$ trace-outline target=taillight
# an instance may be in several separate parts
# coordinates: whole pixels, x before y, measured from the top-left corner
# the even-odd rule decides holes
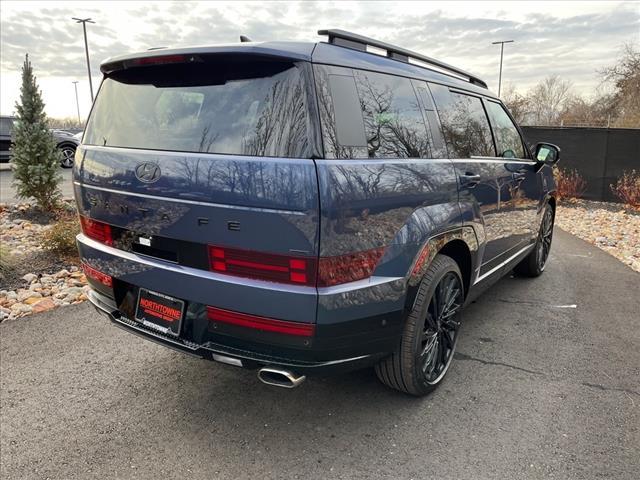
[[[81,227],[84,234],[90,238],[110,246],[113,244],[111,226],[105,223],[101,222],[82,216],[80,216]]]
[[[112,288],[113,286],[113,280],[111,276],[100,271],[92,267],[83,261],[81,264],[83,272],[87,278],[90,278],[95,280],[107,287]]]
[[[215,246],[209,246],[209,253],[210,269],[216,272],[277,282],[313,286],[316,281],[316,259],[311,257],[291,256],[277,254],[265,253]]]
[[[215,307],[207,306],[207,312],[208,318],[210,321],[230,324],[253,329],[290,335],[309,337],[313,336],[315,332],[315,324],[310,324],[298,322],[285,321],[227,310]]]
[[[325,287],[359,280],[370,277],[384,252],[384,247],[370,250],[332,257],[321,257],[319,261],[317,286],[321,287]]]
[[[384,252],[385,247],[333,257],[320,257],[319,262],[316,258],[266,253],[209,245],[209,261],[211,270],[220,273],[283,283],[325,287],[356,281],[370,277]]]

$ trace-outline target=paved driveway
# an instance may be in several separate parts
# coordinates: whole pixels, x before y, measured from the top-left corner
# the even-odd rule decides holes
[[[505,278],[468,309],[458,355],[444,384],[429,398],[414,399],[383,388],[369,370],[333,378],[311,379],[294,391],[259,384],[253,373],[188,357],[125,333],[109,324],[86,304],[1,324],[1,477],[5,479],[41,478],[240,479],[248,478],[353,479],[456,479],[585,478],[638,479],[640,471],[640,276],[601,251],[558,230],[548,271],[538,280]]]
[[[9,170],[2,170],[0,173],[0,203],[15,203],[19,201],[16,196],[15,190],[12,185],[13,181],[13,172]],[[64,198],[73,198],[72,169],[64,169],[60,168],[60,172],[63,178],[60,184],[60,188]]]

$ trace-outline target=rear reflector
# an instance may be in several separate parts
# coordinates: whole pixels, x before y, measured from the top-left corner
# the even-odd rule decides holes
[[[316,281],[316,258],[310,257],[289,256],[285,255],[266,253],[216,246],[209,246],[210,269],[216,272],[277,282],[303,285],[314,286]]]
[[[426,261],[430,251],[427,243],[422,249],[419,254],[418,258],[412,270],[411,276],[419,274]]]
[[[318,275],[318,279],[317,283],[318,287],[326,287],[355,281],[370,277],[384,252],[385,248],[380,248],[333,257],[321,257],[319,261]]]
[[[297,336],[312,337],[315,332],[315,325],[297,322],[279,320],[248,314],[207,306],[207,314],[210,321],[230,324],[253,329],[258,330]]]
[[[111,231],[111,226],[105,223],[93,220],[83,216],[80,216],[81,227],[84,234],[93,239],[110,246],[113,244],[112,232]]]
[[[111,276],[104,273],[92,267],[86,263],[82,261],[81,265],[84,273],[86,277],[97,281],[103,285],[112,289],[113,285],[113,280]]]

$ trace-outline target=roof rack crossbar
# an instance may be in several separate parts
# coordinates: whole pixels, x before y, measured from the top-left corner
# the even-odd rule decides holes
[[[407,63],[411,59],[431,65],[445,72],[452,73],[459,77],[463,77],[473,84],[481,87],[487,89],[488,87],[484,81],[472,74],[463,70],[427,56],[399,47],[361,35],[339,29],[323,29],[318,31],[318,35],[327,35],[329,38],[329,43],[366,52],[366,47],[369,46],[385,50],[387,53],[387,57],[393,59]]]

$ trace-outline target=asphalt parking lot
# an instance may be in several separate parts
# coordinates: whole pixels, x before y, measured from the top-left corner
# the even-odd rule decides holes
[[[12,185],[13,181],[13,174],[11,170],[0,170],[0,203],[14,203],[22,201],[16,197],[15,189]],[[73,198],[72,169],[66,169],[60,168],[60,172],[62,176],[62,180],[60,184],[60,189],[64,198]]]
[[[0,324],[1,422],[1,478],[6,479],[140,478],[242,479],[246,478],[357,479],[447,479],[584,478],[639,479],[640,468],[640,276],[604,252],[557,230],[551,260],[543,277],[533,280],[506,277],[467,309],[456,361],[443,385],[428,398],[414,399],[384,388],[370,370],[331,378],[312,378],[294,391],[259,384],[254,373],[187,357],[114,328],[85,304]]]

